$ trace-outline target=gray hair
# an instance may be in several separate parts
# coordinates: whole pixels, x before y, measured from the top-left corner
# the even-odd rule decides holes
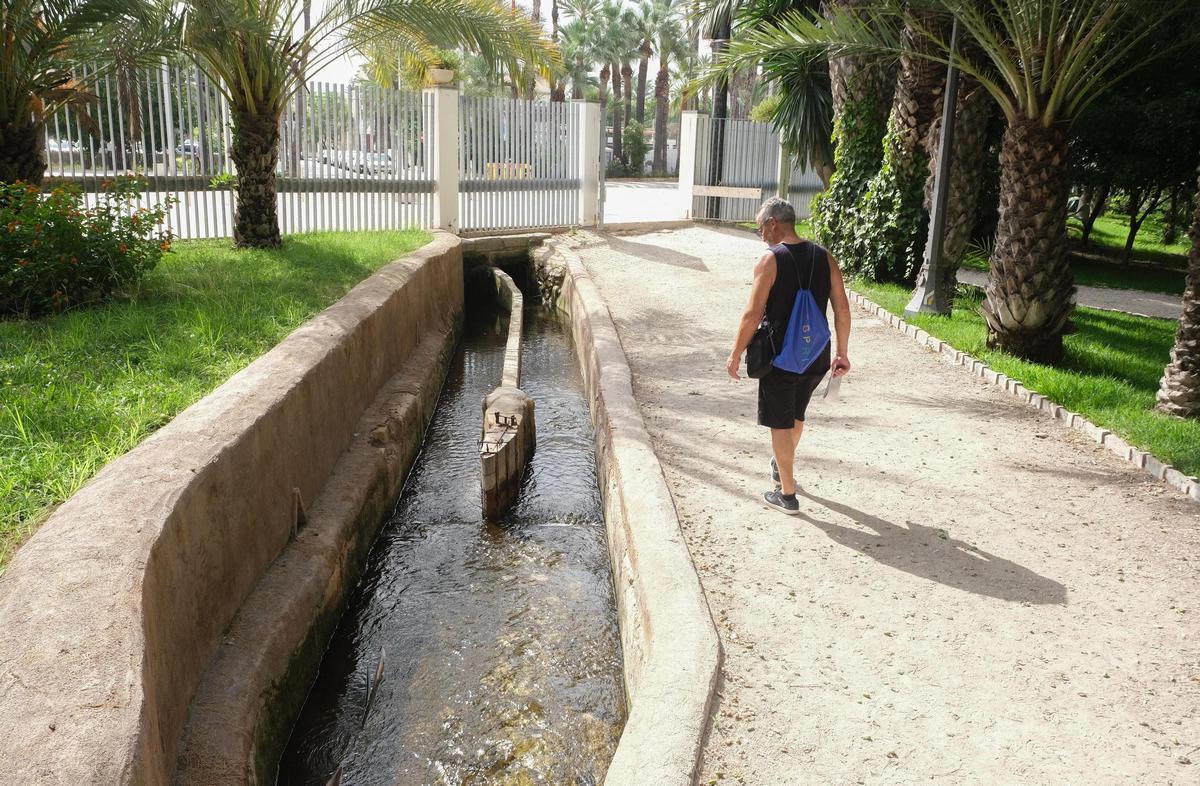
[[[795,209],[789,202],[779,197],[771,197],[763,203],[758,212],[757,217],[760,223],[772,218],[781,224],[794,225],[796,218]]]

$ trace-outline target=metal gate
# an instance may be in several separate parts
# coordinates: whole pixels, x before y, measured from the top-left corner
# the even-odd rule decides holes
[[[769,124],[737,119],[714,119],[700,114],[697,118],[694,181],[691,215],[696,218],[741,222],[753,220],[763,201],[776,194],[778,186],[779,158],[782,150],[778,135]],[[824,188],[817,173],[806,171],[793,161],[790,179],[789,200],[795,206],[798,218],[809,218],[812,198]]]
[[[461,96],[459,108],[459,222],[463,231],[568,226],[579,223],[580,157],[580,113],[574,104],[504,98]]]

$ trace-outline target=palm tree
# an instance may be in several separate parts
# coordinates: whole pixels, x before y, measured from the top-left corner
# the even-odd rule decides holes
[[[573,100],[582,100],[585,95],[585,88],[596,80],[590,75],[593,64],[592,43],[587,26],[576,18],[561,29],[560,50],[566,71],[564,81],[570,83]]]
[[[795,52],[764,59],[760,63],[764,85],[774,88],[769,119],[780,134],[789,161],[797,157],[820,175],[827,188],[833,171],[832,124],[832,101],[828,61],[824,56],[816,57],[807,53]],[[736,11],[733,36],[737,37],[748,31],[771,26],[780,14],[789,10],[817,11],[820,7],[819,0],[741,0]],[[744,63],[732,68],[719,62],[714,70],[722,70],[731,81],[737,73],[753,73],[753,68]],[[711,70],[704,79],[710,83],[717,77]],[[781,183],[781,192],[786,192],[787,184]]]
[[[561,54],[560,37],[560,21],[559,0],[552,0],[551,9],[551,40],[555,46],[559,46]],[[564,74],[561,78],[556,77],[552,82],[551,89],[551,102],[565,102],[565,86],[570,77]],[[565,66],[569,61],[564,57],[563,61]]]
[[[332,0],[310,28],[300,29],[300,0],[187,0],[188,25],[183,43],[215,86],[219,86],[228,101],[233,123],[232,158],[237,170],[237,201],[233,234],[237,246],[272,247],[281,244],[276,206],[275,171],[279,153],[279,120],[289,101],[305,81],[302,62],[315,71],[353,49],[384,40],[400,58],[405,55],[427,56],[437,45],[462,46],[476,51],[490,62],[503,62],[515,73],[530,64],[545,70],[555,67],[557,55],[528,18],[491,0]]]
[[[636,50],[637,43],[629,33],[628,20],[621,6],[614,0],[610,0],[601,7],[598,17],[594,19],[596,35],[595,50],[603,65],[601,72],[601,98],[602,108],[605,103],[603,84],[607,78],[611,79],[612,95],[613,138],[612,147],[614,160],[624,160],[622,133],[624,128],[622,63],[631,60]]]
[[[91,90],[98,80],[116,71],[121,85],[128,90],[131,86],[128,77],[137,65],[172,51],[178,32],[178,19],[167,9],[137,0],[0,0],[0,112],[0,183],[21,181],[40,186],[45,172],[44,137],[46,122],[62,109],[72,109],[86,128],[93,122],[86,109],[97,100]]]
[[[973,0],[921,0],[919,9],[940,15],[943,27],[951,17],[957,18],[966,46],[952,54],[947,37],[931,30],[920,14],[891,0],[869,0],[855,13],[831,7],[825,19],[798,14],[784,16],[774,28],[749,34],[734,43],[738,52],[762,56],[796,48],[827,52],[832,56],[860,54],[904,55],[953,64],[980,82],[1004,112],[1007,125],[1001,144],[1000,214],[983,311],[989,330],[988,344],[1025,359],[1056,364],[1063,357],[1063,334],[1074,306],[1074,286],[1066,255],[1066,226],[1069,173],[1068,127],[1087,105],[1132,68],[1124,57],[1154,30],[1177,19],[1190,0],[1161,0],[1150,13],[1140,0],[1009,0],[1005,3],[978,3]],[[902,37],[905,26],[924,34],[933,44],[924,51]]]
[[[649,0],[642,0],[635,12],[634,18],[638,35],[641,40],[639,47],[639,61],[637,91],[636,118],[638,123],[645,123],[645,105],[649,59],[654,53],[654,43],[660,7],[669,11],[669,5],[662,0],[656,3]]]
[[[652,162],[652,172],[657,176],[665,176],[667,167],[666,158],[667,129],[670,107],[670,64],[672,57],[679,58],[686,57],[690,51],[683,37],[683,32],[678,16],[669,11],[669,6],[665,6],[666,12],[657,16],[655,31],[655,48],[658,54],[659,62],[655,83],[655,101],[654,142]]]
[[[1192,240],[1183,303],[1183,310],[1170,357],[1171,361],[1165,368],[1157,398],[1157,410],[1181,417],[1200,418],[1200,198],[1198,198],[1192,225],[1189,233]]]

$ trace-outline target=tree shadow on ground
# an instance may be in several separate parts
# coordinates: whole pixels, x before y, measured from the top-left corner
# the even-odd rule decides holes
[[[709,272],[708,268],[700,257],[660,246],[644,243],[639,243],[615,236],[606,236],[607,244],[615,251],[647,261],[704,272]]]
[[[946,586],[1007,601],[1047,605],[1066,605],[1068,593],[1063,585],[1015,563],[948,536],[944,531],[912,522],[904,527],[837,502],[817,496],[803,489],[798,489],[799,494],[832,512],[846,517],[867,529],[843,526],[819,519],[802,512],[800,517],[820,529],[835,542],[869,556],[882,564]]]

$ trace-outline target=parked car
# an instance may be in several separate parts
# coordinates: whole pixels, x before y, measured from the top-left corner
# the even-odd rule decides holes
[[[349,169],[354,155],[354,150],[337,150],[330,148],[326,148],[320,152],[320,162],[342,169]]]
[[[360,174],[384,174],[389,175],[393,173],[392,161],[390,155],[386,153],[359,153],[356,166],[355,167]]]

